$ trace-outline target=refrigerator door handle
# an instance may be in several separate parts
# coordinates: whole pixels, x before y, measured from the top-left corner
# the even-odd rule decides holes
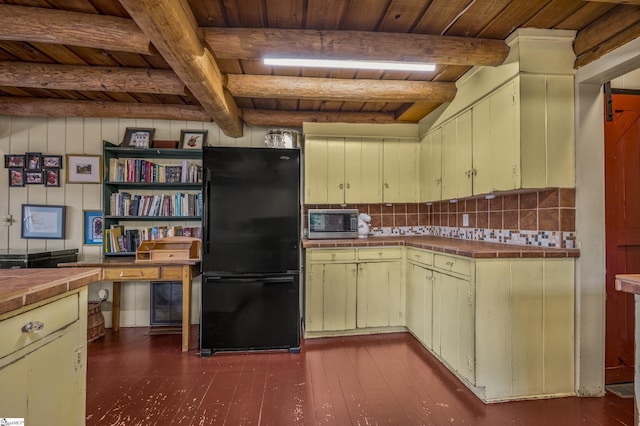
[[[202,224],[203,246],[203,250],[205,254],[210,254],[210,238],[208,229],[209,217],[209,211],[208,204],[209,206],[210,193],[211,173],[210,169],[204,169],[203,196],[203,206],[204,206],[202,214]]]

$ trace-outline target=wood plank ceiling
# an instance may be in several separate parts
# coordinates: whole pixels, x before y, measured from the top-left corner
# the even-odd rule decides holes
[[[242,135],[243,123],[260,126],[299,127],[303,121],[376,123],[415,122],[455,96],[455,81],[474,65],[498,66],[509,52],[503,40],[519,27],[576,30],[575,48],[577,68],[640,36],[640,0],[301,0],[0,0],[0,115],[127,117],[215,121],[226,134],[235,137]],[[266,54],[301,57],[348,58],[394,61],[431,61],[437,64],[435,72],[279,68],[263,65],[261,58]]]

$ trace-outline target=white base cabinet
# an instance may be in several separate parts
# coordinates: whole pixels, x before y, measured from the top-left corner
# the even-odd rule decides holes
[[[81,290],[15,311],[0,316],[0,339],[3,343],[3,349],[0,354],[0,382],[6,385],[0,387],[0,413],[6,418],[24,418],[27,425],[85,425],[86,366],[87,300],[87,292],[86,287]],[[37,332],[25,332],[22,327],[27,324],[41,322],[45,328]]]

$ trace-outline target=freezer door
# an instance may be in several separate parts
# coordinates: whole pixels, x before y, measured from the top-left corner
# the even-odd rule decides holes
[[[228,277],[203,277],[201,298],[200,347],[202,356],[207,356],[217,351],[236,351],[278,349],[300,350],[299,276],[295,275]]]
[[[205,196],[204,232],[202,267],[203,272],[240,274],[247,273],[277,273],[299,269],[300,217],[300,166],[299,149],[231,148],[204,148],[203,161],[205,172]]]

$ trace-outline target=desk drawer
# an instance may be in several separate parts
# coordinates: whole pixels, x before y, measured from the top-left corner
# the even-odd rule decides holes
[[[435,254],[434,259],[434,266],[443,270],[449,271],[455,273],[467,276],[471,276],[471,261],[469,260],[459,258],[440,254]]]
[[[79,295],[76,293],[6,319],[0,323],[0,358],[1,358],[23,348],[73,323],[79,319]],[[32,324],[31,331],[22,331],[26,324]],[[43,327],[38,331],[33,326],[37,324]]]
[[[137,266],[135,267],[123,267],[119,268],[113,267],[103,269],[103,280],[118,281],[122,281],[126,280],[130,281],[139,280],[148,280],[160,278],[160,268],[151,266]]]

